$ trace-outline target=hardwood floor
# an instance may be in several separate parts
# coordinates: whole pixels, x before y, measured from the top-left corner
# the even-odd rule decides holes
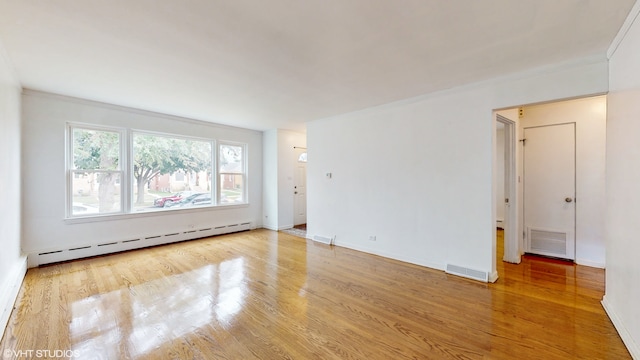
[[[604,288],[604,270],[526,258],[520,266],[499,262],[500,279],[494,284],[484,284],[424,268],[347,249],[320,244],[279,232],[258,230],[60,264],[29,270],[0,347],[4,359],[27,358],[25,351],[36,350],[63,351],[66,358],[81,359],[406,359],[624,359],[630,357],[600,304]]]

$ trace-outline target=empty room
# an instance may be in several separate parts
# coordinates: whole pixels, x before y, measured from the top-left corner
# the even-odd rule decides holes
[[[640,141],[640,4],[634,0],[412,1],[140,1],[0,0],[0,190],[4,204],[0,220],[0,359],[640,359],[640,241]]]

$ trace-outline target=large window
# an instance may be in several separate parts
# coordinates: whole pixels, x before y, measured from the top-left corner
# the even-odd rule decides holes
[[[68,185],[68,217],[95,216],[118,213],[134,213],[185,209],[221,205],[243,204],[247,202],[246,179],[246,144],[222,143],[216,147],[214,140],[195,139],[165,134],[155,134],[79,125],[69,125],[69,130]]]
[[[72,147],[69,162],[70,171],[68,175],[70,196],[71,200],[68,212],[70,216],[88,216],[109,213],[122,212],[122,194],[120,186],[123,175],[121,150],[122,137],[121,132],[87,128],[71,128]]]

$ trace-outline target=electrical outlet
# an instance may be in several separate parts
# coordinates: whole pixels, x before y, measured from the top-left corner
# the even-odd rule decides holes
[[[369,240],[372,241],[376,241],[376,239],[377,241],[376,236],[369,236]]]

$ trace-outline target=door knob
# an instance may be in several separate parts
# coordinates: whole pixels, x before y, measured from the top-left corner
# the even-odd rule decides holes
[[[565,200],[565,202],[570,203],[574,200],[570,197],[566,197]]]
[[[295,190],[294,194],[298,194],[297,190],[296,192]]]

